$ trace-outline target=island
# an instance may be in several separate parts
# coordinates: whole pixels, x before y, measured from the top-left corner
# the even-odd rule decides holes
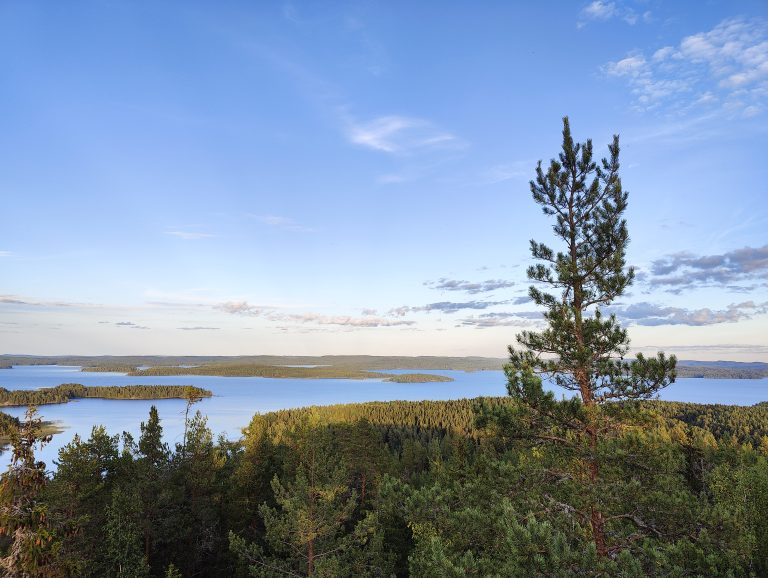
[[[446,376],[434,374],[414,373],[405,374],[395,375],[384,380],[384,381],[396,383],[417,383],[440,382],[450,382],[454,381],[453,378]]]
[[[102,372],[107,373],[111,372],[116,373],[128,373],[136,370],[138,368],[134,365],[98,365],[94,366],[86,366],[81,368],[80,372]]]
[[[211,391],[188,385],[137,385],[115,386],[86,386],[75,383],[68,383],[49,388],[42,388],[34,390],[10,390],[0,387],[0,407],[55,404],[66,403],[74,399],[89,398],[143,400],[156,399],[198,399],[213,396]]]
[[[128,375],[141,377],[154,376],[202,375],[209,376],[234,377],[290,378],[297,379],[382,379],[393,382],[402,383],[438,382],[454,381],[450,377],[438,375],[415,373],[411,374],[395,375],[346,366],[329,366],[321,365],[313,366],[238,364],[206,364],[194,366],[157,366],[128,372]]]

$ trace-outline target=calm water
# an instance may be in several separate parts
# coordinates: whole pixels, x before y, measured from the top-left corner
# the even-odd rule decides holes
[[[215,434],[223,433],[231,439],[236,439],[255,413],[305,406],[370,401],[413,400],[440,400],[505,395],[505,379],[502,371],[465,372],[461,371],[417,371],[451,376],[456,381],[445,383],[420,383],[398,384],[380,380],[286,379],[196,376],[130,377],[120,373],[101,373],[81,372],[79,367],[55,366],[17,366],[12,369],[0,370],[0,386],[9,389],[33,389],[71,382],[87,385],[141,385],[162,384],[194,385],[213,391],[213,397],[204,399],[193,407],[208,417],[208,424]],[[128,431],[138,439],[140,421],[146,421],[151,404],[157,406],[167,442],[172,445],[181,441],[185,403],[181,400],[115,400],[88,399],[72,401],[66,404],[40,406],[39,412],[45,420],[54,421],[66,429],[38,454],[51,467],[60,447],[71,441],[76,432],[87,438],[93,425],[104,424],[111,434]],[[662,392],[661,399],[693,402],[749,405],[768,400],[768,379],[748,380],[681,379]],[[11,415],[22,417],[26,408],[0,408]],[[7,453],[0,457],[0,467],[7,465]],[[396,370],[389,373],[407,373],[414,370]]]

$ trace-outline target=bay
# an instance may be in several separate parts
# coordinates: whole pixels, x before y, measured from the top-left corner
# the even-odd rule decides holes
[[[374,401],[412,400],[442,400],[506,395],[505,378],[502,371],[463,371],[393,370],[386,373],[433,373],[452,377],[454,382],[410,383],[385,382],[381,379],[360,380],[340,379],[286,379],[247,377],[173,376],[131,377],[121,373],[103,373],[81,372],[77,366],[16,366],[11,369],[0,370],[0,386],[9,389],[32,389],[55,386],[64,383],[80,383],[87,386],[106,385],[193,385],[213,391],[213,396],[194,405],[192,411],[200,410],[208,419],[208,425],[216,435],[223,434],[229,439],[238,439],[254,414],[305,406]],[[87,439],[94,425],[104,425],[111,434],[127,431],[138,439],[141,421],[146,421],[151,405],[158,407],[166,442],[172,446],[182,441],[185,400],[122,400],[82,399],[63,404],[39,406],[39,413],[45,420],[55,422],[65,430],[37,454],[52,469],[59,449],[71,441],[76,433]],[[748,405],[768,400],[768,379],[752,380],[726,379],[681,379],[661,392],[660,399],[691,402]],[[25,407],[0,408],[13,416],[24,417]],[[6,452],[0,459],[0,467],[7,465],[9,456]]]

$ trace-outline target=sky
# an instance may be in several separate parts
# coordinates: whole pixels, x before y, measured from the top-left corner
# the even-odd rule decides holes
[[[0,2],[0,354],[181,354],[220,355],[275,354],[479,355],[503,357],[519,331],[541,327],[541,311],[527,300],[530,238],[552,243],[552,223],[532,200],[529,187],[538,159],[546,163],[559,152],[563,116],[568,114],[575,139],[593,139],[596,155],[604,156],[613,134],[621,135],[621,181],[629,192],[627,261],[638,269],[637,282],[610,309],[628,327],[634,351],[664,350],[686,359],[768,360],[768,4],[765,0],[536,2],[30,2]]]

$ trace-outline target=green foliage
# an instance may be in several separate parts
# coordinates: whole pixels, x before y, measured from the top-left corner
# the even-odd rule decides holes
[[[764,367],[723,367],[697,366],[687,365],[683,362],[678,364],[677,369],[677,377],[682,378],[732,379],[759,379],[768,377],[768,368]]]
[[[524,331],[516,337],[520,348],[509,347],[510,361],[505,367],[509,395],[520,402],[506,417],[494,414],[508,429],[508,435],[535,444],[544,443],[556,448],[552,470],[559,470],[558,477],[571,486],[561,502],[589,520],[594,544],[601,559],[635,539],[632,535],[612,536],[606,526],[612,519],[635,520],[637,516],[616,512],[614,506],[622,502],[614,474],[615,464],[611,436],[618,435],[633,418],[634,407],[623,402],[650,398],[674,380],[675,357],[666,358],[663,353],[650,360],[639,354],[633,362],[623,360],[629,348],[628,335],[612,314],[606,318],[600,310],[622,295],[634,280],[633,268],[626,269],[625,256],[629,236],[624,216],[628,195],[623,189],[619,175],[619,138],[615,135],[607,158],[594,162],[591,140],[574,144],[567,116],[563,120],[562,151],[545,172],[540,161],[536,169],[536,179],[529,184],[533,198],[545,215],[554,218],[553,235],[563,245],[562,252],[531,239],[531,254],[538,263],[528,268],[528,276],[535,284],[528,289],[533,303],[544,308],[547,327],[541,332]],[[542,389],[542,378],[578,395],[560,403]],[[642,519],[635,524],[642,533],[655,529]]]
[[[132,487],[117,487],[113,490],[111,503],[106,507],[106,519],[104,527],[105,533],[104,537],[108,576],[118,578],[144,578],[149,576],[149,567],[142,551],[141,518],[141,503],[138,492]]]
[[[128,373],[137,369],[134,365],[101,365],[99,366],[89,366],[81,368],[81,372],[103,372],[124,373]]]
[[[649,401],[646,406],[664,417],[683,422],[689,425],[696,426],[710,432],[717,438],[728,438],[733,436],[741,443],[748,443],[757,447],[768,434],[768,404],[763,403],[752,406],[739,406],[715,404],[701,404],[674,402]]]
[[[335,446],[333,436],[301,428],[293,432],[294,460],[292,475],[282,482],[276,475],[271,484],[276,506],[265,503],[258,510],[265,526],[264,547],[247,543],[233,533],[230,537],[231,547],[237,555],[248,563],[251,575],[265,577],[283,574],[324,577],[361,576],[374,576],[387,575],[388,558],[382,555],[380,531],[376,515],[372,512],[356,515],[359,502],[357,492],[349,486],[350,473],[347,465]]]
[[[8,577],[46,576],[57,576],[57,553],[59,545],[55,530],[48,517],[48,507],[41,498],[47,482],[45,463],[35,460],[34,449],[38,444],[41,448],[50,440],[50,436],[40,435],[41,421],[36,415],[36,408],[30,407],[19,429],[11,431],[12,458],[8,470],[0,478],[0,567]]]
[[[18,430],[20,423],[19,419],[0,411],[0,445],[9,440],[11,432]]]
[[[585,491],[580,450],[563,444],[521,442],[514,434],[514,416],[529,416],[521,401],[508,397],[436,402],[369,403],[285,411],[255,416],[240,442],[215,439],[199,411],[190,417],[185,442],[170,448],[163,442],[160,415],[152,409],[137,441],[95,427],[87,441],[77,437],[60,451],[55,474],[27,498],[45,515],[46,530],[52,538],[37,551],[42,569],[48,564],[50,576],[87,578],[105,576],[278,576],[287,571],[299,576],[472,576],[525,577],[760,576],[768,574],[768,461],[760,439],[739,441],[728,432],[717,438],[699,425],[751,430],[764,407],[730,408],[641,401],[632,410],[639,426],[627,426],[602,439],[597,449],[602,472],[594,491]],[[599,502],[609,538],[609,555],[601,558],[593,541],[589,506]],[[486,416],[487,430],[475,426],[476,409],[482,400]],[[0,538],[4,556],[10,541]],[[673,418],[683,414],[690,424]],[[566,441],[577,435],[563,431]],[[700,421],[697,416],[721,416]]]

